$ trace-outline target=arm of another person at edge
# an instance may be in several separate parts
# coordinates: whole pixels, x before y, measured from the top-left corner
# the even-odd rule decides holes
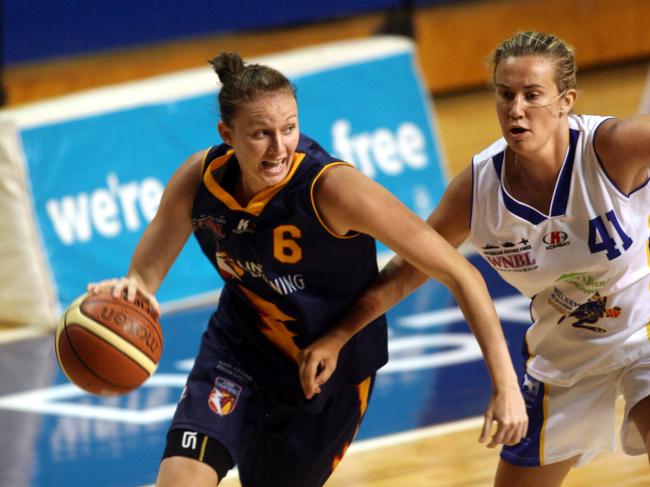
[[[628,194],[643,184],[648,179],[648,170],[650,163],[650,115],[635,115],[622,119],[609,119],[603,122],[598,129],[595,139],[595,149],[608,175],[616,184],[619,190]]]
[[[201,166],[205,152],[201,151],[190,156],[173,174],[165,188],[156,214],[145,230],[132,256],[128,272],[125,277],[89,284],[88,292],[97,292],[102,289],[112,288],[114,296],[120,296],[125,288],[127,290],[127,299],[134,301],[137,290],[147,297],[154,308],[160,314],[160,309],[155,295],[168,271],[182,249],[192,231],[191,214],[194,197],[200,181]]]
[[[340,166],[325,172],[317,188],[316,200],[321,215],[330,228],[341,235],[351,231],[358,231],[372,236],[392,249],[402,260],[394,260],[388,269],[357,302],[348,308],[351,318],[344,317],[333,333],[338,351],[350,337],[425,281],[426,277],[407,266],[406,262],[448,287],[456,299],[480,346],[492,381],[493,394],[485,414],[485,421],[480,440],[485,442],[489,438],[492,421],[497,421],[498,427],[488,446],[492,447],[502,443],[516,443],[524,436],[527,428],[527,418],[525,406],[499,320],[482,276],[447,240],[408,209],[391,193],[353,168]],[[450,185],[440,206],[429,218],[429,223],[442,229],[444,236],[458,246],[468,234],[471,184],[471,167]],[[310,355],[313,349],[307,348],[301,363],[301,380],[308,398],[319,391],[318,384],[329,378],[336,364],[324,362]],[[318,372],[329,367],[327,375],[321,377]]]

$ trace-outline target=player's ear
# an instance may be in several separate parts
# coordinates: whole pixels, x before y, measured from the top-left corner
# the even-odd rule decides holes
[[[232,135],[231,130],[224,122],[220,120],[217,127],[220,135],[223,141],[227,144],[232,145]]]
[[[569,113],[573,107],[575,103],[577,96],[577,91],[574,89],[568,89],[562,98],[561,109],[563,113]]]

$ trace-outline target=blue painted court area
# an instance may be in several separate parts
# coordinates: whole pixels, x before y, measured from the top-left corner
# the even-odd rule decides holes
[[[165,341],[163,357],[157,372],[142,388],[125,396],[114,398],[98,398],[85,394],[67,382],[55,362],[52,336],[0,345],[0,443],[0,487],[56,487],[81,486],[108,487],[136,487],[154,481],[167,427],[212,307],[164,315],[162,320]],[[449,292],[441,285],[430,281],[389,313],[390,333],[390,362],[380,373],[366,417],[357,439],[373,438],[482,414],[490,393],[490,383],[477,345]],[[478,259],[472,258],[485,276],[503,322],[510,349],[521,373],[520,349],[522,337],[529,320],[528,301],[518,296]]]

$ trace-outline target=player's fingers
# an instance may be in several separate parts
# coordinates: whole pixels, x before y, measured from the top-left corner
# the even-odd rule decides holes
[[[318,365],[318,369],[316,373],[315,383],[319,386],[327,382],[331,376],[336,366],[329,360],[325,359],[320,361]]]
[[[86,289],[88,293],[92,294],[96,294],[104,291],[111,290],[114,286],[118,279],[107,279],[98,282],[88,283],[87,287]]]
[[[136,282],[132,279],[125,279],[124,284],[127,292],[126,295],[128,301],[134,302],[138,291],[138,287]],[[149,299],[149,292],[141,292],[147,299]]]
[[[147,292],[147,297],[149,301],[151,306],[156,314],[160,316],[160,305],[156,297],[152,294]]]
[[[300,366],[300,379],[304,394],[307,399],[311,399],[316,392],[317,387],[315,380],[318,366],[318,362],[310,352],[306,352]]]
[[[492,423],[492,416],[488,414],[484,415],[484,420],[483,425],[479,439],[479,442],[484,443],[488,440],[490,435]]]
[[[123,297],[123,293],[125,288],[128,289],[128,282],[127,278],[123,277],[122,278],[116,279],[113,286],[112,290],[112,294],[115,298],[119,298]]]
[[[501,443],[505,445],[513,445],[519,442],[519,428],[515,425],[511,426],[513,427],[508,428],[504,428],[504,432],[502,438]]]
[[[528,423],[527,420],[523,420],[507,425],[502,425],[503,433],[502,443],[508,445],[514,445],[518,443],[525,437],[527,430]]]
[[[527,421],[524,422],[518,425],[515,436],[512,441],[514,442],[511,444],[516,444],[520,442],[525,438],[527,431],[528,424]]]

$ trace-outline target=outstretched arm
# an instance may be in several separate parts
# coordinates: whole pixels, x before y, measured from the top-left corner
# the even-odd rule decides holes
[[[355,230],[371,235],[384,243],[398,254],[382,271],[377,279],[347,311],[336,326],[322,338],[304,350],[301,362],[301,379],[307,398],[320,391],[319,386],[327,380],[335,368],[338,352],[351,336],[415,289],[430,276],[446,285],[455,297],[481,348],[493,383],[494,394],[486,413],[486,423],[480,440],[486,441],[493,418],[499,422],[499,429],[489,446],[517,441],[524,435],[527,425],[525,407],[520,394],[516,376],[496,313],[482,276],[454,247],[463,242],[469,233],[471,178],[471,169],[467,170],[452,182],[439,206],[428,219],[429,226],[402,205],[396,198],[383,188],[350,168],[343,167],[331,172],[318,188],[317,203],[329,226],[340,234]]]
[[[198,152],[186,160],[175,172],[166,186],[157,213],[145,230],[133,254],[127,275],[121,278],[88,284],[88,292],[97,292],[102,289],[111,288],[115,296],[120,296],[126,288],[128,300],[133,300],[138,290],[147,297],[158,312],[159,306],[154,295],[191,233],[191,212],[193,201],[200,178],[200,171],[204,152]]]

